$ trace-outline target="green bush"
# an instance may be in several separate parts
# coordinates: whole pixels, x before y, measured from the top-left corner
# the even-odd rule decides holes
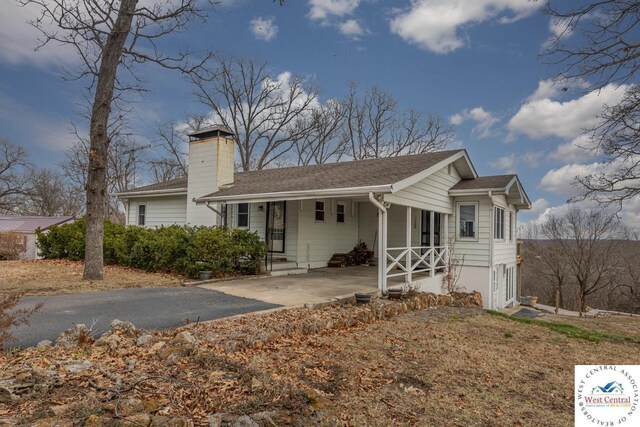
[[[245,230],[233,230],[217,227],[194,227],[174,225],[152,229],[134,226],[127,227],[105,221],[104,248],[105,263],[114,264],[151,271],[183,274],[197,278],[199,270],[211,270],[216,275],[236,273],[257,274],[266,252],[266,246],[256,233]],[[84,257],[84,236],[85,220],[81,219],[74,223],[51,227],[47,233],[38,233],[38,246],[44,258],[58,258],[81,261]]]

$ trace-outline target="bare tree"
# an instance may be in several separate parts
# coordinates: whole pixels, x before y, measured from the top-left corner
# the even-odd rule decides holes
[[[582,314],[586,310],[586,302],[588,297],[605,289],[613,289],[620,280],[622,272],[620,261],[620,246],[622,241],[628,239],[628,233],[622,226],[615,214],[605,210],[584,210],[574,206],[562,217],[552,216],[540,226],[541,233],[548,241],[549,246],[553,251],[548,255],[562,257],[570,277],[576,284],[578,291],[578,308]]]
[[[81,189],[75,187],[65,180],[64,176],[58,172],[45,168],[31,168],[28,174],[29,189],[27,193],[20,204],[19,210],[21,214],[28,215],[52,216],[61,215],[78,215],[82,212],[84,199]]]
[[[338,100],[329,100],[328,102],[318,107],[312,109],[310,113],[300,119],[297,125],[308,131],[299,132],[299,139],[295,141],[294,147],[296,160],[298,165],[321,164],[331,161],[338,162],[346,153],[346,147],[343,140],[340,136],[340,130],[344,123],[344,112],[343,103]]]
[[[172,123],[162,124],[158,126],[156,133],[157,140],[159,141],[157,145],[163,152],[162,156],[152,158],[149,162],[150,166],[151,178],[154,182],[162,182],[186,176],[188,171],[187,164],[187,153],[185,148],[188,143],[185,131],[181,131],[176,124]],[[197,123],[202,123],[196,117]]]
[[[136,185],[136,180],[140,178],[143,164],[138,153],[142,147],[137,145],[129,139],[129,135],[125,128],[119,125],[110,127],[113,133],[109,138],[107,165],[107,185],[106,190],[109,197],[105,197],[105,217],[115,222],[123,222],[124,218],[115,194],[128,190]],[[85,189],[88,181],[88,170],[90,159],[90,140],[74,128],[76,139],[75,143],[67,150],[66,159],[61,165],[71,190]]]
[[[561,79],[580,78],[593,83],[589,90],[599,89],[610,83],[619,84],[633,82],[640,67],[640,3],[636,0],[594,0],[581,4],[559,1],[550,2],[545,11],[554,19],[559,30],[555,39],[548,46],[545,57],[552,63],[562,65],[562,70],[557,77]],[[607,105],[598,123],[591,131],[595,149],[605,157],[606,165],[601,172],[578,179],[584,190],[583,198],[593,198],[604,204],[620,204],[625,200],[633,198],[640,194],[640,128],[639,124],[640,90],[636,85],[627,85],[624,99],[616,105]]]
[[[109,196],[107,175],[109,156],[109,126],[110,116],[115,102],[123,99],[123,95],[131,91],[141,91],[140,80],[136,74],[136,66],[142,63],[154,63],[164,67],[190,74],[203,63],[189,64],[189,52],[167,56],[159,46],[159,41],[169,34],[182,30],[194,19],[204,19],[208,2],[203,0],[155,1],[123,0],[17,0],[20,5],[38,7],[42,14],[31,23],[42,33],[41,47],[51,42],[71,46],[77,53],[83,65],[72,77],[89,79],[92,96],[89,132],[89,159],[86,190],[86,237],[84,278],[94,280],[103,278],[103,221]]]
[[[27,194],[28,188],[27,182],[23,172],[27,167],[26,152],[22,147],[11,144],[4,140],[0,139],[0,212],[9,213],[15,213],[15,209],[18,204],[18,199]]]
[[[343,142],[350,157],[356,160],[371,158],[389,157],[427,152],[440,150],[453,140],[454,136],[452,128],[445,124],[439,116],[429,114],[426,118],[419,112],[415,110],[400,111],[396,100],[389,94],[374,86],[361,95],[355,83],[351,83],[348,95],[343,105],[345,118],[342,133]]]
[[[294,146],[294,142],[301,139],[309,130],[313,122],[302,120],[317,103],[317,90],[301,78],[284,73],[276,77],[265,62],[222,55],[215,55],[216,67],[208,72],[193,74],[191,80],[194,85],[198,99],[212,111],[211,121],[225,126],[232,130],[235,134],[240,162],[239,168],[244,171],[263,169],[283,159]]]

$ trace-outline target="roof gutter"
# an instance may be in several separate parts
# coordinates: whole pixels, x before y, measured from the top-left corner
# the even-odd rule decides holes
[[[369,192],[384,193],[392,193],[392,184],[387,185],[382,185],[362,187],[353,187],[315,190],[295,191],[288,191],[268,193],[262,193],[221,196],[204,196],[193,200],[196,204],[201,205],[207,202],[218,202],[241,201],[262,202],[274,200],[301,200],[313,198],[317,198],[360,195],[366,196]]]
[[[174,189],[156,190],[138,191],[128,192],[124,192],[116,194],[116,197],[120,199],[132,197],[151,196],[157,196],[178,195],[182,195],[188,193],[186,188],[181,189]]]

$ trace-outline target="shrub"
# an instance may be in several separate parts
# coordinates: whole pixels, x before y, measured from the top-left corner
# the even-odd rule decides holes
[[[21,254],[26,251],[26,236],[20,233],[12,232],[4,232],[0,234],[0,260],[16,260],[20,259]]]
[[[210,270],[217,274],[227,274],[235,272],[247,274],[254,274],[258,272],[266,251],[266,246],[256,233],[245,230],[233,230],[217,227],[194,227],[174,225],[152,229],[134,226],[127,227],[105,221],[104,252],[105,263],[119,265],[152,271],[185,274],[191,277],[197,277],[199,270]],[[74,260],[84,259],[84,219],[74,223],[51,228],[48,233],[38,233],[38,244],[43,258],[60,258]]]

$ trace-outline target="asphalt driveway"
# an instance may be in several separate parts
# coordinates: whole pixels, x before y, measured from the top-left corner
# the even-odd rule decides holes
[[[40,341],[46,339],[54,341],[60,332],[71,327],[75,324],[83,323],[89,326],[95,322],[94,330],[96,337],[107,331],[112,320],[116,319],[132,322],[136,327],[152,330],[166,329],[183,325],[187,319],[191,322],[210,320],[278,307],[279,305],[226,294],[218,291],[195,287],[191,288],[142,288],[52,296],[34,297],[26,297],[21,300],[21,306],[27,307],[44,301],[44,306],[32,316],[28,326],[23,325],[11,331],[16,340],[9,343],[6,347],[25,347],[35,345]]]

